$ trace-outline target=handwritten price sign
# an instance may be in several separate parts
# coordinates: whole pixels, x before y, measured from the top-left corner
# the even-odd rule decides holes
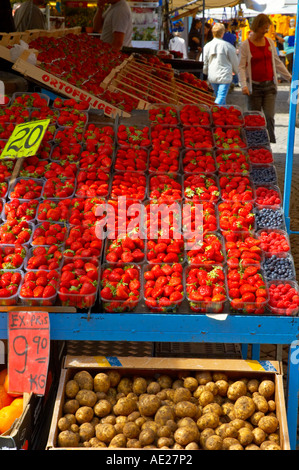
[[[49,333],[49,316],[47,312],[30,311],[19,312],[11,311],[8,318],[9,358],[8,362],[9,384],[10,392],[27,393],[34,393],[38,395],[44,395],[46,386],[49,357],[50,344]]]
[[[46,120],[41,120],[18,124],[14,129],[8,141],[1,154],[0,159],[11,158],[9,159],[28,157],[36,154],[38,150],[45,133],[50,122],[50,119],[44,119]]]

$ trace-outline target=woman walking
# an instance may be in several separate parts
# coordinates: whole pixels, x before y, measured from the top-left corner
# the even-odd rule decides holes
[[[252,20],[251,31],[247,39],[240,46],[239,78],[243,94],[248,96],[248,110],[263,111],[265,115],[271,144],[276,142],[275,133],[275,105],[277,92],[278,74],[288,81],[291,81],[291,75],[278,56],[275,44],[270,38],[265,37],[272,22],[266,14],[260,14]]]

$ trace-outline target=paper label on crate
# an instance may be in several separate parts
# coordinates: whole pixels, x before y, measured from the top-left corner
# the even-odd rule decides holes
[[[95,356],[94,358],[99,366],[102,367],[110,367],[115,366],[119,367],[122,366],[122,365],[117,357],[109,356]]]
[[[207,317],[221,321],[223,321],[227,319],[228,314],[206,314]]]
[[[8,158],[13,159],[27,157],[31,156],[36,154],[38,150],[43,138],[46,131],[50,123],[50,119],[45,119],[18,124],[14,129],[1,154],[0,159]]]
[[[255,371],[269,371],[278,372],[270,361],[263,361],[249,360],[244,361]]]
[[[46,387],[50,349],[50,336],[49,332],[50,326],[48,312],[40,311],[10,311],[8,314],[8,342],[9,346],[8,355],[9,391],[20,393],[33,393],[37,395],[44,395]]]

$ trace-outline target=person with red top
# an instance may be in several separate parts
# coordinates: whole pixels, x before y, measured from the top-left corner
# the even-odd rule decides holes
[[[272,22],[266,14],[260,14],[252,21],[251,30],[248,39],[241,43],[239,51],[240,56],[239,67],[239,78],[243,94],[248,96],[248,110],[263,111],[265,115],[271,144],[276,142],[275,133],[275,105],[277,92],[278,74],[288,81],[291,81],[292,76],[278,56],[275,44],[270,38],[265,37]]]

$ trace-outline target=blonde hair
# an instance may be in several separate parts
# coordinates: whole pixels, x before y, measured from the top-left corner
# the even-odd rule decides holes
[[[212,30],[213,36],[217,38],[222,38],[222,37],[225,32],[225,26],[221,23],[217,23],[213,25]]]

